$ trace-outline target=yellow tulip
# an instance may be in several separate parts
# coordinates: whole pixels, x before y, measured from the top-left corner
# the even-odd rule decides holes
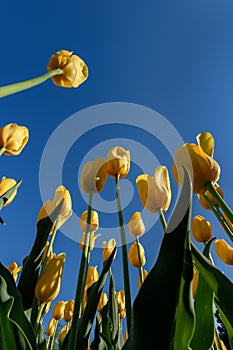
[[[84,165],[80,177],[80,185],[83,192],[88,194],[88,193],[92,192],[93,193],[98,193],[102,191],[106,182],[107,178],[106,165],[106,159],[104,158],[97,158],[96,160],[92,161],[90,161]]]
[[[208,210],[210,210],[212,209],[208,203],[207,202],[203,195],[197,194],[200,204],[202,207]],[[219,207],[219,206],[215,199],[209,191],[206,191],[205,194],[211,202],[214,205]],[[215,182],[214,187],[222,198],[224,198],[224,194],[220,186],[216,183]]]
[[[6,155],[19,155],[27,143],[29,138],[29,133],[28,129],[24,126],[20,126],[14,123],[13,123],[5,125],[1,128],[0,129],[0,148],[4,148],[4,152],[2,152]]]
[[[128,258],[131,265],[138,268],[139,267],[140,267],[139,261],[138,250],[136,240],[135,243],[134,241],[129,249],[128,254]],[[146,262],[145,253],[143,246],[138,241],[139,247],[139,251],[141,263],[141,266],[144,266]]]
[[[60,292],[61,281],[66,255],[65,253],[60,253],[60,254],[51,258],[47,263],[41,273],[38,279],[35,290],[35,296],[37,299],[39,304],[44,302],[48,302],[54,300]]]
[[[107,155],[107,159],[106,168],[107,172],[110,177],[114,177],[118,174],[120,178],[122,178],[126,177],[129,172],[130,168],[130,151],[127,151],[123,148],[119,146],[116,146],[109,150],[109,151]]]
[[[75,303],[73,299],[70,299],[72,300],[68,300],[65,304],[64,313],[64,320],[67,322],[71,322],[73,318],[74,307]]]
[[[198,144],[202,149],[208,156],[213,157],[214,152],[215,142],[213,137],[211,133],[207,132],[201,132],[203,133],[199,133],[196,138]]]
[[[98,280],[99,276],[97,268],[97,266],[90,266],[88,269],[85,286],[84,291],[83,299],[82,310],[82,314],[86,306],[87,300],[87,292],[90,287]]]
[[[138,237],[142,235],[145,231],[145,226],[143,221],[141,217],[141,213],[139,212],[135,212],[130,219],[128,225],[129,230],[130,234],[134,237]]]
[[[105,305],[107,304],[108,300],[107,294],[104,292],[102,292],[100,296],[99,302],[97,307],[97,311],[100,312]]]
[[[143,282],[145,279],[148,275],[148,274],[147,270],[144,269],[142,270]],[[139,276],[138,278],[138,288],[142,287],[141,286],[141,281]]]
[[[51,302],[50,302],[46,303],[46,304],[43,310],[43,314],[47,314],[49,312],[51,304]]]
[[[117,303],[118,309],[118,311],[120,318],[125,318],[126,316],[125,298],[125,294],[124,290],[120,290],[116,292],[115,293],[115,298]]]
[[[0,182],[0,197],[6,193],[9,190],[16,184],[16,181],[14,179],[10,178],[2,177],[1,181]],[[5,207],[7,206],[12,202],[15,197],[17,193],[17,190],[15,190],[13,194],[10,197],[4,204],[3,207]]]
[[[53,336],[56,330],[57,324],[57,320],[53,318],[49,321],[46,331],[46,334],[49,336]]]
[[[50,215],[60,203],[63,198],[65,200],[64,201],[59,214],[59,221],[57,222],[57,226],[58,228],[62,226],[65,222],[72,214],[72,200],[69,192],[65,187],[61,185],[62,186],[58,186],[55,192],[54,198],[51,202],[51,200],[46,201],[41,208],[37,218],[37,222],[46,217]]]
[[[63,70],[63,74],[55,76],[51,78],[55,85],[68,88],[76,88],[84,82],[88,77],[88,68],[84,61],[78,56],[69,51],[65,50],[61,50],[52,55],[49,62],[47,66],[48,71],[50,71],[59,68]]]
[[[63,342],[71,327],[71,324],[68,324],[66,325],[62,328],[60,333],[58,337],[58,339],[59,343],[63,343]]]
[[[111,238],[108,242],[104,241],[102,243],[103,248],[102,255],[104,260],[107,260],[113,251],[113,250],[116,246],[116,240],[113,238]],[[115,252],[114,258],[115,260],[116,254]]]
[[[223,239],[217,239],[215,242],[215,250],[219,258],[225,263],[229,265],[233,265],[233,248]]]
[[[96,234],[95,236],[94,232],[91,232],[90,235],[90,251],[92,251],[93,250],[95,246],[95,242],[97,238],[101,236],[101,234]],[[80,249],[83,250],[84,248],[85,239],[86,233],[83,233],[82,237],[81,238],[80,245]]]
[[[92,209],[91,216],[90,225],[89,230],[90,228],[90,232],[94,232],[98,230],[99,225],[99,221],[98,212],[93,210]],[[80,217],[80,228],[82,232],[86,232],[87,224],[87,216],[88,212],[87,210],[83,212]]]
[[[52,315],[54,319],[59,320],[61,320],[64,316],[64,311],[66,303],[63,301],[58,301],[54,306],[52,311]]]
[[[12,262],[7,268],[11,273],[16,283],[18,275],[18,273],[22,270],[22,266],[17,266],[19,265],[15,262]]]
[[[199,145],[187,143],[177,149],[174,156],[174,162],[172,168],[173,174],[176,181],[181,186],[183,182],[183,166],[187,169],[191,179],[193,187],[193,192],[196,193],[201,194],[206,192],[206,187],[205,187],[208,182],[212,182],[214,183],[218,181],[220,174],[220,167],[218,163],[214,159],[207,155]]]
[[[159,209],[165,212],[169,207],[171,200],[171,194],[170,181],[169,177],[168,170],[165,166],[158,166],[155,170],[153,178],[147,174],[143,174],[138,176],[136,180],[137,187],[140,199],[143,207],[150,212],[155,213]]]
[[[194,217],[192,221],[192,232],[194,239],[198,242],[207,242],[211,239],[212,235],[212,226],[210,222],[208,221],[203,217],[199,215],[198,215]]]

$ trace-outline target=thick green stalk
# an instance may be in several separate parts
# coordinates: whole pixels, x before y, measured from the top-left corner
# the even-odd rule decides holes
[[[140,283],[142,284],[144,280],[143,275],[142,264],[140,250],[139,242],[139,238],[137,235],[136,240],[137,252],[138,256],[138,260],[139,264],[138,268]]]
[[[74,309],[72,324],[70,331],[70,335],[68,345],[68,350],[76,350],[76,343],[78,331],[78,325],[79,319],[81,315],[81,308],[82,304],[87,273],[89,261],[90,251],[90,225],[91,221],[92,205],[93,193],[90,191],[89,196],[87,219],[86,230],[83,251],[82,249],[82,254],[77,284]]]
[[[167,226],[166,220],[164,216],[164,214],[161,208],[159,208],[158,211],[159,218],[163,229],[164,233],[166,232]]]
[[[45,305],[47,304],[45,303],[41,303],[38,308],[37,318],[36,319],[34,327],[34,332],[36,336],[39,328],[39,327],[42,317]]]
[[[3,145],[0,149],[0,157],[5,151],[6,149]]]
[[[63,70],[59,68],[55,69],[47,72],[46,73],[35,78],[30,79],[12,84],[3,86],[0,86],[0,98],[31,88],[40,84],[44,82],[54,76],[63,74]]]
[[[119,174],[115,176],[116,188],[116,195],[118,211],[118,217],[120,228],[121,242],[122,256],[123,272],[124,288],[125,292],[126,312],[126,319],[128,331],[129,334],[131,327],[131,317],[132,309],[131,298],[130,285],[129,276],[128,259],[127,255],[126,236],[124,226],[123,214],[122,212],[120,194],[120,178]]]

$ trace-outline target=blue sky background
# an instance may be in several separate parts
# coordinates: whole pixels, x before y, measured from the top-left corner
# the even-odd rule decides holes
[[[1,156],[1,174],[23,182],[13,203],[2,211],[1,215],[8,225],[0,227],[0,256],[3,263],[8,266],[13,260],[20,263],[30,250],[35,236],[35,224],[38,212],[42,204],[39,185],[39,167],[43,150],[52,132],[67,118],[75,113],[93,105],[110,102],[129,102],[149,107],[164,116],[177,130],[185,142],[195,142],[196,135],[203,131],[210,131],[216,140],[215,158],[221,165],[220,183],[228,205],[233,208],[232,185],[233,164],[232,160],[233,70],[233,4],[231,0],[159,1],[149,0],[143,3],[138,1],[88,1],[82,2],[71,0],[67,3],[61,1],[51,2],[42,0],[36,3],[25,1],[9,1],[2,4],[2,16],[0,24],[1,38],[1,85],[24,80],[44,73],[51,54],[61,49],[67,49],[81,56],[89,67],[89,79],[77,89],[65,89],[57,87],[50,81],[27,91],[1,99],[1,126],[12,122],[29,127],[30,139],[22,154],[16,157]],[[81,161],[90,148],[100,141],[118,137],[134,139],[149,148],[170,171],[173,192],[178,190],[172,178],[171,169],[172,161],[156,140],[150,142],[147,135],[122,128],[100,128],[98,132],[83,138],[69,153],[64,168],[64,185],[70,190],[73,200],[74,210],[78,215],[86,209],[85,201],[81,199],[78,183],[78,173]],[[67,255],[62,286],[59,299],[67,300],[74,297],[79,263],[81,254],[78,244],[60,233],[56,238],[54,249],[57,253],[65,251]],[[147,263],[145,267],[150,270],[156,259],[162,235],[161,227],[158,222],[141,240],[146,250]],[[195,199],[193,209],[194,214],[200,214],[211,220],[214,229],[213,235],[228,240],[211,212],[203,211]],[[114,265],[117,289],[122,288],[120,252]],[[127,222],[134,210],[141,209],[135,189],[135,198],[126,211],[125,221]],[[113,182],[109,178],[108,189],[102,193],[105,200],[114,200]],[[132,283],[132,297],[136,296],[137,270],[130,267]],[[233,271],[221,263],[212,251],[216,264],[232,279]],[[101,250],[97,249],[92,253],[91,263],[101,265]],[[129,176],[132,186],[140,170],[135,164]],[[167,215],[168,219],[174,204],[174,199]],[[107,219],[103,217],[102,225],[107,225]],[[79,123],[88,123],[87,119]],[[79,226],[76,233],[80,235]]]

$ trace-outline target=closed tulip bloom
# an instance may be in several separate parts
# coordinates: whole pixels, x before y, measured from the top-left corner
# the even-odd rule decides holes
[[[101,234],[96,234],[95,236],[94,232],[91,232],[90,235],[90,251],[92,251],[93,250],[95,246],[95,242],[97,238],[101,236]],[[83,233],[82,238],[81,236],[80,249],[82,250],[84,249],[85,237],[86,233]]]
[[[90,232],[96,232],[94,231],[98,230],[99,225],[99,221],[98,212],[93,210],[92,210],[91,214],[90,227],[89,226]],[[83,212],[80,217],[80,228],[82,232],[86,232],[87,224],[87,216],[88,212],[87,210]]]
[[[66,257],[66,253],[60,253],[59,255],[55,256],[48,261],[41,273],[38,279],[35,290],[35,296],[37,299],[39,304],[45,302],[51,301],[55,299],[59,293],[60,289],[63,270]]]
[[[139,261],[138,250],[136,240],[135,243],[134,241],[129,249],[128,254],[128,258],[131,265],[138,268],[139,267],[140,267]],[[141,243],[137,243],[139,244],[139,249],[141,264],[141,266],[144,266],[146,262],[145,253],[143,246],[142,247]]]
[[[60,344],[63,343],[63,342],[71,327],[71,324],[68,324],[66,325],[62,328],[60,333],[58,337],[58,341]]]
[[[219,258],[225,263],[229,265],[233,265],[233,248],[223,239],[217,239],[215,242],[215,250]]]
[[[150,212],[154,213],[160,209],[164,212],[168,210],[171,200],[171,194],[170,181],[169,177],[168,170],[165,166],[158,166],[155,170],[153,178],[147,174],[143,174],[137,177],[136,182],[139,196],[143,207]]]
[[[130,168],[130,151],[127,151],[123,148],[119,146],[116,146],[109,150],[109,151],[107,155],[107,159],[106,168],[107,172],[110,177],[114,177],[118,174],[120,178],[122,178],[126,177],[129,172]]]
[[[15,262],[12,262],[7,268],[11,273],[16,283],[18,275],[18,273],[22,270],[22,266],[17,266],[19,265]]]
[[[41,208],[37,218],[37,222],[46,217],[50,215],[60,203],[64,198],[64,201],[59,214],[59,221],[57,222],[57,226],[59,229],[72,214],[72,200],[69,192],[65,187],[61,185],[62,186],[58,186],[55,192],[53,200],[49,200],[45,202]]]
[[[64,311],[66,303],[64,301],[60,301],[58,302],[57,302],[53,308],[52,314],[53,318],[57,320],[61,320],[64,316]]]
[[[69,300],[65,303],[64,314],[64,320],[67,322],[71,322],[73,318],[74,306],[75,304],[74,300],[71,299]]]
[[[215,142],[213,137],[211,133],[207,132],[201,132],[203,133],[199,133],[196,138],[198,144],[202,149],[208,156],[213,157],[214,153]]]
[[[202,194],[201,195],[197,194],[200,204],[202,207],[208,210],[210,210],[212,209]],[[205,194],[211,202],[214,205],[218,207],[220,207],[219,206],[215,199],[209,191],[206,191]],[[224,198],[224,194],[220,186],[216,183],[215,182],[214,187],[222,198]]]
[[[63,70],[63,74],[54,76],[51,78],[55,85],[68,88],[76,88],[84,82],[88,77],[88,68],[84,61],[78,56],[69,51],[65,50],[61,50],[52,55],[49,62],[47,66],[48,71],[50,71],[59,68]]]
[[[106,293],[104,292],[102,292],[100,296],[99,302],[97,307],[97,311],[100,312],[105,305],[106,305],[108,301],[108,297]]]
[[[210,222],[208,221],[203,217],[199,215],[198,215],[194,217],[192,221],[192,232],[194,239],[198,242],[207,242],[211,239],[212,235],[212,226]]]
[[[147,270],[143,269],[142,274],[143,278],[143,282],[145,279],[148,275],[148,274]],[[139,276],[138,278],[138,288],[142,287],[141,286],[141,281]]]
[[[143,221],[141,217],[141,213],[139,212],[135,212],[130,219],[128,225],[129,230],[130,234],[134,237],[138,237],[142,235],[145,231],[145,226]]]
[[[13,123],[5,125],[1,128],[0,129],[0,148],[4,148],[4,154],[7,155],[19,155],[27,143],[29,138],[29,133],[28,129],[24,126],[20,126],[14,123]]]
[[[106,159],[104,158],[97,158],[96,160],[92,161],[90,161],[84,165],[80,177],[80,185],[83,192],[88,194],[88,193],[92,192],[93,193],[98,193],[102,191],[106,182],[107,178],[106,165]]]
[[[102,255],[104,260],[107,260],[110,256],[116,246],[116,240],[113,238],[111,238],[108,242],[104,241],[102,243],[103,248]],[[115,260],[116,254],[115,252],[114,258]]]
[[[14,179],[10,178],[2,177],[1,181],[0,182],[0,197],[6,193],[9,190],[16,184],[16,181]],[[12,202],[15,197],[17,193],[17,190],[15,190],[13,194],[10,197],[4,204],[3,207],[5,207],[7,206]]]
[[[218,181],[220,174],[220,167],[218,163],[211,157],[207,155],[199,145],[187,143],[177,149],[174,156],[174,162],[172,168],[173,174],[176,181],[181,186],[183,182],[183,166],[187,169],[191,179],[194,193],[201,194],[206,192],[206,187],[205,187],[208,182],[212,182],[213,184]]]
[[[115,293],[115,297],[117,304],[118,308],[118,312],[120,316],[120,318],[125,318],[126,316],[125,299],[125,294],[124,290],[120,290],[116,292]]]
[[[46,331],[46,334],[49,336],[53,336],[56,330],[57,324],[57,320],[53,318],[49,321]]]
[[[99,276],[97,268],[97,266],[90,266],[88,269],[86,280],[86,287],[88,287],[98,280]]]

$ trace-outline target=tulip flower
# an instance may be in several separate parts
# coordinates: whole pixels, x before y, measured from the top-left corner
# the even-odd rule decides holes
[[[145,279],[148,275],[148,274],[147,270],[144,269],[142,270],[143,282]],[[139,275],[138,280],[138,288],[142,287],[141,286],[141,280]]]
[[[96,232],[94,231],[98,230],[99,225],[99,221],[98,212],[93,210],[91,212],[91,217],[90,224],[89,228],[90,232]],[[87,224],[87,220],[88,212],[87,210],[83,212],[80,217],[80,227],[81,231],[85,233],[86,232]]]
[[[97,307],[97,311],[100,312],[105,305],[107,304],[108,300],[107,294],[104,292],[102,292],[100,296],[99,302]]]
[[[71,327],[71,324],[68,324],[66,325],[62,328],[60,333],[58,337],[58,340],[60,344],[63,343],[63,342]]]
[[[2,177],[2,178],[0,182],[0,197],[2,196],[16,184],[16,181],[14,179],[10,178]],[[3,207],[5,207],[9,205],[13,200],[15,197],[17,193],[17,190],[15,190],[13,194],[10,197],[4,204]]]
[[[14,123],[13,123],[5,125],[1,128],[0,129],[0,152],[1,154],[10,155],[19,155],[27,143],[29,138],[29,133],[28,129],[24,126],[20,126]]]
[[[98,193],[102,191],[106,182],[107,178],[106,165],[106,159],[104,158],[97,158],[96,160],[92,161],[90,161],[84,165],[80,177],[80,185],[83,192],[87,194],[91,192],[94,193]]]
[[[46,302],[46,303],[55,299],[59,293],[61,284],[61,281],[66,255],[65,253],[60,253],[59,255],[55,256],[48,261],[41,273],[38,279],[35,290],[35,296],[37,299],[39,304]]]
[[[108,242],[104,241],[102,243],[103,248],[102,255],[104,260],[107,260],[112,253],[114,248],[116,247],[116,240],[113,238],[111,238]],[[114,258],[115,260],[116,254],[115,252]]]
[[[207,242],[211,239],[212,235],[212,226],[210,222],[208,221],[203,217],[199,215],[198,215],[194,217],[192,221],[192,232],[194,239],[198,242]]]
[[[17,266],[19,265],[15,262],[12,262],[7,268],[11,273],[16,283],[18,275],[18,273],[22,270],[22,266]]]
[[[121,319],[126,317],[126,311],[125,307],[126,309],[125,300],[125,294],[124,290],[120,290],[116,292],[115,293],[115,298],[117,303],[118,309],[118,313]]]
[[[141,266],[144,266],[146,262],[145,253],[144,249],[140,242],[137,243],[135,240],[129,249],[128,254],[128,258],[131,265],[138,268],[139,266],[140,268],[140,263],[138,253],[138,248],[139,248],[140,259],[141,261]],[[138,243],[138,247],[137,246]]]
[[[207,155],[213,158],[214,153],[214,149],[215,143],[214,139],[211,133],[207,132],[202,132],[197,135],[196,138],[198,144]]]
[[[64,313],[64,320],[67,322],[71,322],[73,318],[74,306],[75,303],[73,299],[70,299],[72,300],[68,300],[65,304]]]
[[[107,159],[106,168],[107,172],[110,177],[114,177],[118,174],[120,178],[122,178],[126,177],[129,172],[130,168],[130,152],[119,146],[116,146],[109,150],[109,151],[107,155]]]
[[[208,210],[210,210],[212,209],[202,194],[197,194],[200,204],[202,207]],[[220,207],[219,206],[212,194],[208,191],[206,191],[205,194],[214,206]],[[216,183],[215,182],[214,187],[222,198],[224,198],[224,194],[220,186]]]
[[[169,208],[171,197],[170,181],[168,171],[165,166],[158,166],[155,170],[153,178],[147,174],[143,174],[138,176],[136,180],[137,187],[140,199],[143,206],[150,212],[154,213],[161,209],[164,213]]]
[[[63,301],[58,301],[53,308],[52,313],[53,318],[57,320],[61,320],[64,316],[64,311],[66,303]]]
[[[219,258],[225,263],[229,265],[233,265],[233,248],[223,239],[216,239],[215,244],[215,250]]]
[[[52,213],[62,200],[63,199],[65,200],[64,201],[59,214],[59,220],[56,224],[59,229],[72,214],[72,200],[69,192],[65,187],[61,185],[62,186],[58,186],[55,192],[54,198],[51,202],[51,200],[47,200],[43,205],[41,208],[37,218],[37,222],[44,218],[48,216]]]
[[[97,266],[90,266],[88,269],[87,273],[85,286],[84,291],[83,299],[82,310],[82,314],[86,306],[87,300],[87,292],[90,287],[98,280],[99,276],[97,269]]]
[[[90,241],[89,250],[91,251],[93,250],[95,246],[95,242],[97,238],[101,236],[101,234],[96,234],[95,236],[94,232],[91,232],[90,235]],[[83,250],[84,248],[85,237],[86,233],[83,233],[82,237],[81,238],[80,245],[80,249]]]
[[[46,331],[46,334],[49,336],[53,336],[56,330],[57,324],[57,320],[53,318],[49,321]]]
[[[68,88],[76,88],[84,82],[88,77],[88,68],[84,61],[78,56],[69,51],[65,50],[61,50],[52,55],[49,62],[47,66],[48,71],[52,71],[58,68],[62,69],[62,74],[56,75],[51,78],[55,85]]]
[[[174,162],[172,168],[173,174],[176,181],[181,186],[183,182],[183,166],[187,169],[191,179],[194,193],[201,194],[206,192],[206,184],[210,182],[215,183],[218,181],[220,174],[220,167],[218,163],[211,157],[207,155],[199,145],[187,143],[177,149],[174,156]]]
[[[145,231],[145,226],[143,221],[141,217],[141,213],[139,212],[135,212],[130,219],[128,224],[129,232],[132,236],[136,238],[137,237],[142,236]]]

